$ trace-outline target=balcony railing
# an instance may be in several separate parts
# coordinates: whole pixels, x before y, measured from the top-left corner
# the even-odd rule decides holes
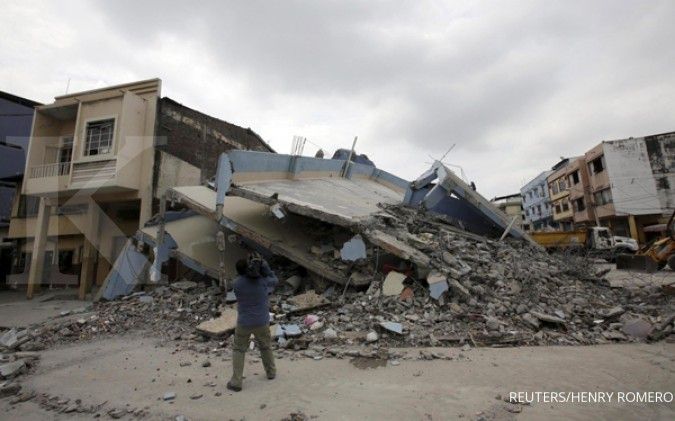
[[[47,164],[38,166],[34,166],[30,168],[29,178],[40,178],[67,175],[70,170],[70,162],[59,163]]]

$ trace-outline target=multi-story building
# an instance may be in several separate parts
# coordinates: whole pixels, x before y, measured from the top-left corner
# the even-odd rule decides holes
[[[168,187],[203,183],[215,175],[218,154],[233,149],[249,149],[269,152],[273,150],[254,132],[195,111],[161,95],[161,81],[157,79],[142,81],[56,97],[53,103],[36,107],[21,192],[23,196],[15,201],[9,236],[16,240],[18,252],[14,261],[16,282],[28,282],[28,297],[43,283],[79,282],[81,298],[85,296],[91,284],[102,282],[127,239],[157,211],[159,199]]]
[[[494,198],[490,201],[508,216],[510,220],[515,218],[514,225],[522,229],[525,218],[524,215],[521,194],[519,193]]]
[[[589,177],[589,199],[600,223],[611,228],[616,235],[630,236],[642,243],[647,241],[644,227],[665,222],[670,216],[675,208],[675,192],[674,188],[675,176],[672,171],[675,166],[675,131],[658,135],[602,142],[587,152],[584,158]]]
[[[567,185],[569,193],[568,199],[572,210],[572,221],[576,229],[596,224],[591,193],[589,186],[589,177],[586,163],[584,157],[580,157],[570,161],[566,167]]]
[[[524,211],[524,229],[532,231],[537,231],[549,229],[554,229],[558,226],[553,220],[553,212],[550,201],[549,192],[547,185],[547,178],[552,172],[550,169],[541,173],[536,177],[520,189],[522,198],[522,204]]]
[[[8,234],[13,200],[18,184],[22,180],[25,163],[25,157],[30,133],[34,107],[40,103],[0,91],[0,286],[4,286],[10,269],[13,251],[13,243],[5,240]]]
[[[569,192],[567,180],[568,167],[576,158],[565,158],[552,167],[552,171],[547,177],[547,182],[550,200],[553,211],[553,220],[558,226],[560,230],[565,231],[573,230],[573,211],[569,199]]]

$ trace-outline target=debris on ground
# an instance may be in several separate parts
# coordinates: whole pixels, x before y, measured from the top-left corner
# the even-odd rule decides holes
[[[461,222],[446,215],[425,210],[424,206],[397,205],[393,195],[384,203],[362,203],[358,215],[315,214],[322,212],[316,202],[311,209],[301,207],[302,194],[286,181],[280,181],[289,196],[282,218],[265,213],[275,200],[255,193],[256,202],[242,197],[228,196],[229,203],[242,204],[241,211],[252,212],[264,230],[279,230],[279,236],[294,235],[294,240],[271,242],[254,231],[259,225],[238,226],[240,214],[224,212],[215,219],[232,230],[226,240],[237,244],[237,250],[253,246],[240,238],[245,233],[265,254],[281,282],[270,296],[271,331],[278,352],[298,352],[313,359],[325,356],[395,357],[397,347],[458,347],[596,344],[614,342],[667,340],[673,339],[674,297],[657,287],[611,288],[586,257],[563,253],[551,254],[529,241],[525,233],[503,239],[466,230]],[[229,349],[230,335],[236,325],[236,306],[228,304],[236,300],[226,281],[213,278],[212,271],[194,271],[167,283],[165,273],[160,284],[137,283],[135,292],[54,318],[46,323],[0,333],[0,348],[8,353],[38,351],[58,343],[85,340],[137,330],[146,331],[203,351]],[[208,205],[217,193],[204,186],[174,188],[176,203],[193,196],[195,211],[213,218],[213,211]],[[494,211],[487,209],[488,221],[496,218]],[[499,223],[486,231],[501,232]],[[253,187],[237,190],[241,196]],[[308,182],[308,189],[321,184]]]

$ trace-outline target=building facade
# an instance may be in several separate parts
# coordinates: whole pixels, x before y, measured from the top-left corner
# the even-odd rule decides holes
[[[36,107],[21,192],[25,197],[15,201],[9,235],[17,242],[17,253],[14,262],[16,283],[27,283],[29,297],[42,284],[79,284],[81,297],[85,296],[92,284],[100,285],[127,239],[157,211],[159,199],[168,187],[200,184],[215,174],[215,163],[219,154],[228,150],[243,148],[268,152],[272,149],[253,132],[195,111],[161,95],[161,80],[152,79],[57,97],[53,103]]]
[[[596,224],[595,219],[595,215],[592,198],[591,191],[589,187],[589,177],[586,162],[583,156],[569,162],[566,167],[567,185],[569,193],[568,199],[572,210],[572,216],[573,228],[578,229],[588,226],[592,226]]]
[[[567,176],[570,163],[578,158],[564,158],[552,168],[552,172],[547,177],[547,183],[551,205],[553,213],[553,221],[557,225],[559,230],[565,231],[569,231],[574,228],[573,219],[573,212],[569,198],[570,192],[568,188]]]
[[[649,240],[644,227],[666,222],[675,208],[675,192],[672,187],[675,181],[673,173],[675,166],[675,132],[658,135],[602,142],[587,152],[584,158],[589,177],[590,201],[600,224],[611,228],[616,235],[630,236],[642,244]]]
[[[553,221],[553,211],[551,205],[549,191],[547,184],[547,178],[552,172],[550,169],[541,173],[536,177],[521,188],[522,205],[524,210],[524,229],[531,231],[537,231],[555,229],[557,228],[557,223]]]
[[[501,211],[505,213],[509,219],[509,221],[514,220],[513,224],[521,229],[523,229],[525,219],[524,215],[522,198],[520,193],[500,197],[496,197],[490,201],[498,207]]]

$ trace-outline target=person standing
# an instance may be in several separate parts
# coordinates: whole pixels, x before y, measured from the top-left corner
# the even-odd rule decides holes
[[[241,259],[235,264],[238,275],[234,282],[234,292],[236,296],[238,305],[238,316],[234,336],[233,359],[233,372],[231,380],[227,384],[227,389],[238,392],[242,390],[245,355],[249,345],[250,336],[253,335],[260,351],[263,364],[268,379],[273,380],[276,376],[276,370],[273,353],[271,346],[271,335],[269,327],[269,302],[268,295],[278,283],[278,279],[265,260],[256,253],[252,253],[248,259]]]

